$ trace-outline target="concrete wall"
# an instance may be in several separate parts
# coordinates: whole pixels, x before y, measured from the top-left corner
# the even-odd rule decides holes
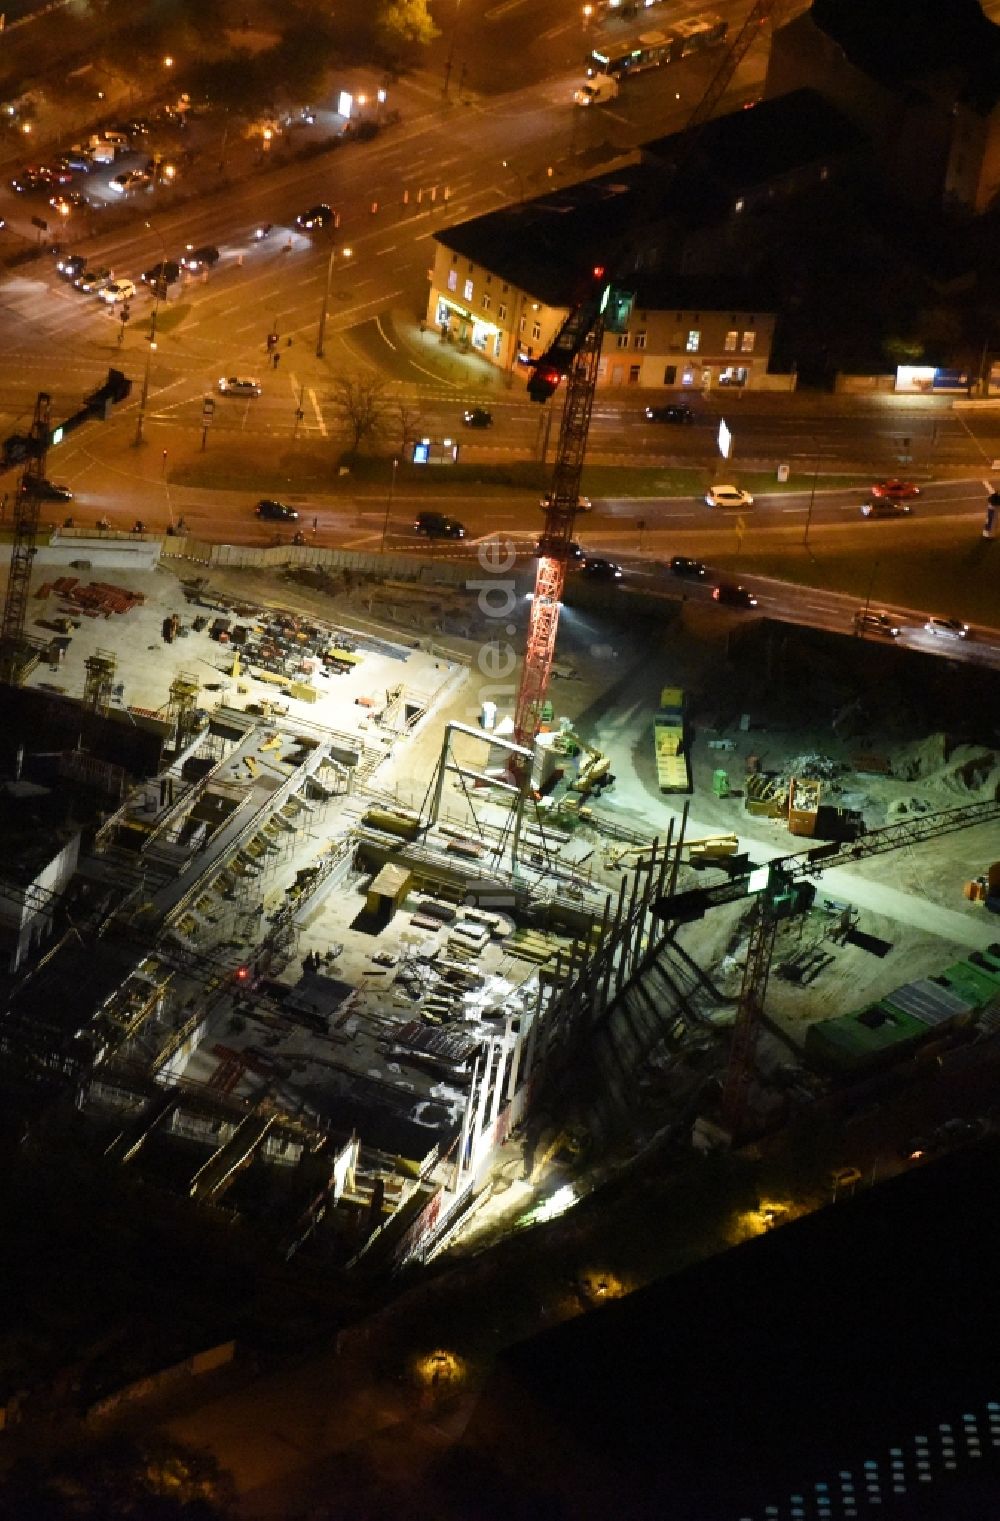
[[[161,539],[154,537],[134,537],[123,534],[67,534],[56,528],[47,539],[40,537],[36,551],[35,564],[40,567],[73,567],[79,562],[86,562],[89,568],[101,571],[112,570],[148,571],[155,568],[161,554]],[[10,541],[0,547],[0,561],[9,562],[11,554]]]

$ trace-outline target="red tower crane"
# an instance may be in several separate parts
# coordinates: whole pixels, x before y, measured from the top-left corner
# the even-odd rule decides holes
[[[604,280],[604,269],[594,269],[592,288],[570,313],[545,353],[537,361],[527,387],[530,398],[543,404],[565,379],[567,383],[552,483],[541,542],[524,659],[514,714],[515,740],[529,747],[537,734],[551,676],[560,607],[592,411],[601,347],[612,288]],[[784,0],[755,0],[678,140],[673,172],[690,152],[698,130],[714,112],[760,30]]]

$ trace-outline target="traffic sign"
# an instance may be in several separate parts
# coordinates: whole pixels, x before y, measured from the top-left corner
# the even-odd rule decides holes
[[[209,426],[214,420],[215,401],[213,397],[209,396],[203,397],[203,405],[202,418],[203,426]]]

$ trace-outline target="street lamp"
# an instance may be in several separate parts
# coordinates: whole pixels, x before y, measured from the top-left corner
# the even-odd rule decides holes
[[[516,176],[519,184],[520,194],[520,199],[523,204],[527,199],[524,175],[512,165],[507,159],[502,159],[502,167],[512,174]]]
[[[330,298],[334,266],[337,251],[334,246],[330,253],[327,269],[325,287],[321,309],[316,350],[316,357],[324,358],[324,342],[327,311]],[[344,260],[350,259],[352,255],[351,247],[345,247],[342,251],[341,255]]]
[[[163,237],[148,219],[143,226],[152,231],[160,243],[162,256],[160,275],[153,283],[154,302],[151,314],[150,327],[139,410],[137,418],[135,445],[140,445],[143,441],[143,433],[145,414],[148,397],[152,354],[156,349],[156,327],[161,290],[165,290],[165,271],[164,266],[167,260],[166,245]]]
[[[393,501],[396,478],[399,462],[398,457],[394,457],[392,463],[392,471],[390,481],[388,498],[382,531],[380,553],[384,554]]]

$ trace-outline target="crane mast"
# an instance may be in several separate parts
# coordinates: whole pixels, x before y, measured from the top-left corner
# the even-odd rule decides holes
[[[24,636],[32,568],[35,555],[41,499],[41,483],[45,478],[45,465],[51,425],[51,397],[42,391],[37,396],[29,437],[29,452],[14,503],[14,533],[8,581],[0,626],[0,678],[6,685],[20,684],[25,663]]]
[[[604,328],[603,315],[589,325],[569,368],[551,489],[541,538],[524,662],[515,711],[515,741],[529,747],[537,734],[551,674],[567,561],[578,504],[581,475],[586,451]]]
[[[547,402],[565,378],[566,391],[552,483],[541,542],[523,666],[515,706],[514,725],[516,743],[530,747],[538,731],[552,668],[561,600],[594,399],[601,346],[606,324],[615,328],[614,305],[608,306],[613,288],[603,282],[603,268],[592,271],[597,284],[570,311],[545,353],[538,360],[526,387],[531,400]],[[673,171],[690,155],[700,127],[712,116],[763,25],[779,10],[783,0],[755,0],[678,139]]]

